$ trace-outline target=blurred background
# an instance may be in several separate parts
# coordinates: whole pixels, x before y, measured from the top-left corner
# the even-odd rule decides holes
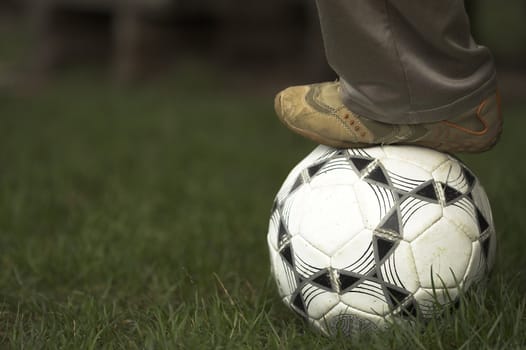
[[[262,91],[274,92],[286,85],[331,79],[335,78],[325,61],[314,1],[288,0],[244,1],[242,6],[234,0],[0,0],[0,89],[15,88],[28,91],[42,86],[65,71],[89,69],[91,73],[121,83],[128,83],[159,78],[186,69],[190,65],[200,71],[214,72],[225,78],[226,87],[242,88],[243,92]],[[523,98],[526,92],[526,3],[522,0],[507,0],[505,6],[490,0],[468,0],[466,6],[472,20],[473,33],[477,41],[491,48],[497,61],[503,95],[512,100]]]
[[[298,0],[276,1],[249,1],[240,6],[238,1],[186,0],[0,0],[0,31],[1,35],[0,62],[0,86],[34,87],[52,79],[66,70],[77,69],[90,69],[103,77],[126,83],[158,78],[188,65],[228,75],[230,83],[250,77],[249,89],[274,81],[294,79],[299,81],[308,77],[319,79],[331,75],[324,61],[314,4]]]

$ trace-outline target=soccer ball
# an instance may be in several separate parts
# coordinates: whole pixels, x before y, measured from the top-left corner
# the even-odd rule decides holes
[[[496,244],[495,232],[489,201],[476,176],[460,161],[447,154],[421,147],[403,146],[383,146],[342,150],[319,146],[293,169],[278,192],[272,210],[267,239],[270,252],[271,267],[281,298],[291,309],[327,335],[378,329],[397,321],[432,317],[440,307],[455,303],[461,292],[485,276],[493,264]]]

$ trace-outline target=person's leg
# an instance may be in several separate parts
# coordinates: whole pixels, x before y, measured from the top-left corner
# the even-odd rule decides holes
[[[391,123],[418,123],[441,120],[466,111],[494,92],[496,88],[495,69],[489,49],[476,44],[472,37],[463,0],[317,0],[322,30],[329,64],[341,78],[344,103],[354,112],[373,119]]]
[[[340,82],[289,88],[276,97],[276,110],[279,117],[292,130],[318,142],[338,147],[385,143],[403,143],[424,145],[448,151],[479,151],[492,147],[501,131],[501,123],[496,92],[496,79],[493,61],[488,49],[476,44],[471,35],[468,18],[461,0],[317,0],[328,62],[340,77]],[[447,146],[456,144],[459,138],[466,138],[456,146]],[[438,137],[444,140],[429,140]]]

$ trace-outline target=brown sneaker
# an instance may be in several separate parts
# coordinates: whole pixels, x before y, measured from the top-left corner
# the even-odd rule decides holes
[[[276,112],[281,121],[291,130],[318,143],[339,148],[363,147],[378,144],[407,144],[424,146],[446,152],[481,152],[490,149],[497,141],[502,129],[502,121],[500,107],[500,100],[497,94],[485,100],[477,107],[459,116],[442,121],[430,123],[398,125],[379,122],[356,115],[343,105],[340,98],[340,82],[328,82],[317,84],[291,87],[283,91],[276,96],[275,105]]]

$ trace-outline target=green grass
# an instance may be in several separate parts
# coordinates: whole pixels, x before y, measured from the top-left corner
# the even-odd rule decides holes
[[[516,349],[526,347],[525,292],[525,191],[526,167],[520,152],[526,148],[522,130],[525,107],[508,110],[505,136],[493,152],[464,158],[485,185],[493,206],[499,236],[498,261],[487,288],[473,290],[457,312],[413,329],[390,329],[378,335],[330,339],[318,335],[282,305],[269,274],[266,237],[269,212],[273,197],[288,172],[314,145],[284,130],[274,118],[270,98],[223,92],[220,85],[204,86],[201,77],[178,84],[167,81],[120,89],[92,77],[63,78],[32,98],[4,94],[0,96],[0,345],[12,349],[175,349],[264,349],[336,349],[347,348],[372,349]]]

